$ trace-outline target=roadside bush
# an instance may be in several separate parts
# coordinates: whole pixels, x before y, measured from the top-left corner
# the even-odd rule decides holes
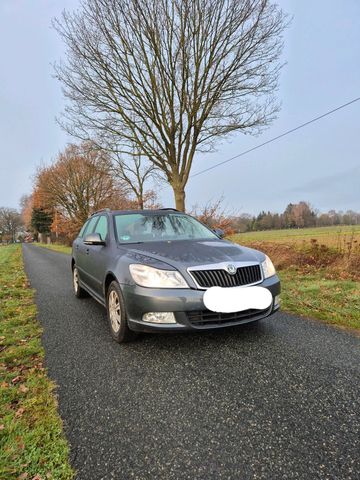
[[[346,251],[320,244],[315,238],[307,242],[303,241],[301,245],[297,244],[289,245],[281,243],[263,242],[252,242],[246,245],[264,252],[272,259],[277,270],[284,270],[290,268],[294,268],[305,273],[309,273],[320,270],[324,270],[324,278],[334,278],[339,277],[346,279],[360,280],[360,249],[356,246]]]
[[[202,207],[194,206],[190,214],[196,217],[200,221],[212,229],[218,228],[224,231],[225,235],[230,235],[235,233],[233,222],[234,222],[233,218],[226,209],[223,205],[224,198],[220,197],[219,199],[214,201],[210,201]]]

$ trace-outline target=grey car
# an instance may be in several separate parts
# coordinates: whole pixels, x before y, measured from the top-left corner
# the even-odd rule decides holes
[[[163,332],[196,331],[227,327],[256,321],[269,316],[279,309],[280,282],[270,259],[262,252],[236,244],[224,239],[221,231],[208,228],[193,217],[173,209],[117,211],[106,209],[95,213],[87,220],[73,244],[72,255],[72,269],[74,293],[79,298],[90,294],[107,309],[110,329],[113,338],[119,343],[131,340],[137,332]]]

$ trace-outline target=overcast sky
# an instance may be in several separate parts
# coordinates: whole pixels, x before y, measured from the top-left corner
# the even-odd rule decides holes
[[[256,213],[260,210],[282,211],[288,203],[306,200],[321,211],[333,208],[360,210],[360,101],[329,117],[207,173],[190,179],[187,189],[187,206],[202,205],[223,195],[229,208],[235,211]],[[51,26],[51,18],[59,15],[62,9],[74,9],[78,4],[78,0],[0,0],[0,206],[17,207],[22,194],[31,192],[31,177],[40,163],[49,163],[70,139],[55,122],[55,116],[61,112],[64,102],[59,84],[53,77],[52,63],[59,60],[63,54],[63,46]],[[283,105],[276,122],[257,138],[238,134],[219,145],[215,153],[198,156],[193,164],[193,173],[224,160],[286,131],[360,95],[360,1],[356,0],[283,0],[276,2],[294,18],[285,36],[284,60],[288,62],[282,71],[278,96]],[[160,199],[164,206],[174,206],[171,190],[165,186]]]

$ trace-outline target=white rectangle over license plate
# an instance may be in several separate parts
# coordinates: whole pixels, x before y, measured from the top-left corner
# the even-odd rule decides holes
[[[270,307],[272,300],[272,293],[267,289],[260,286],[252,286],[248,287],[232,287],[228,288],[216,287],[212,287],[205,291],[203,298],[205,307],[209,310],[220,313],[232,313],[252,309],[264,310]]]

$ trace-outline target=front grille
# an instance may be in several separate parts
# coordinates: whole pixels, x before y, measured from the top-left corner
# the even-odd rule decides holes
[[[190,311],[186,312],[187,318],[191,325],[195,327],[216,326],[227,324],[236,323],[254,318],[258,316],[260,317],[265,316],[270,312],[271,307],[265,310],[251,309],[245,310],[240,312],[230,313],[221,313],[213,312],[209,310],[195,311]]]
[[[203,288],[208,288],[216,286],[223,287],[228,287],[241,286],[255,283],[261,281],[261,272],[260,265],[247,266],[239,267],[234,275],[229,274],[226,270],[221,269],[207,270],[191,270],[190,272],[193,276],[199,286]]]

